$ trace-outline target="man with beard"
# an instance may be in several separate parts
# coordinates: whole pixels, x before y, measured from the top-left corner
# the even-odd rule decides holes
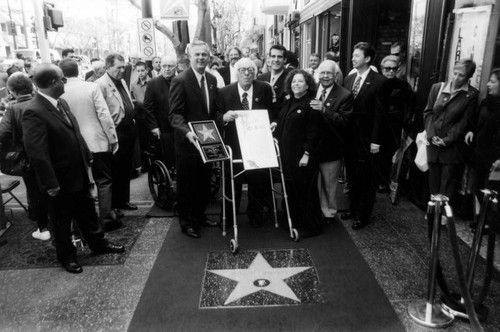
[[[223,67],[218,70],[222,77],[226,86],[237,81],[237,72],[235,68],[234,67],[235,63],[242,57],[240,49],[236,47],[231,47],[233,48],[229,48],[226,54],[226,57],[229,61],[228,65],[224,67]]]

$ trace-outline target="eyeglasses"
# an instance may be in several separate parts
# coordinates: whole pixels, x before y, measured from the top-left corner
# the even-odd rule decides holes
[[[400,56],[401,53],[399,52],[397,53],[391,53],[391,55],[398,56]]]
[[[385,67],[383,68],[384,70],[389,72],[390,71],[396,72],[398,69],[398,67]]]
[[[254,73],[254,69],[252,68],[238,68],[238,72],[242,74],[243,74],[248,71],[249,74],[253,74]]]
[[[320,71],[319,76],[334,76],[334,73],[332,72],[321,72]]]
[[[162,67],[164,68],[173,69],[177,67],[177,65],[163,65]]]

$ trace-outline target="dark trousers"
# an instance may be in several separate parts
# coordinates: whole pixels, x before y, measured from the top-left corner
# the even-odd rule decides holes
[[[357,156],[351,166],[351,171],[347,174],[352,174],[349,178],[351,191],[351,196],[350,211],[353,215],[354,219],[357,219],[363,223],[369,223],[375,200],[377,187],[379,183],[380,176],[379,165],[379,154],[368,155],[366,154]]]
[[[47,228],[48,224],[48,210],[46,197],[40,190],[37,181],[36,176],[33,170],[23,175],[23,180],[25,184],[27,193],[27,197],[29,197],[30,207],[40,230]]]
[[[111,171],[112,157],[113,156],[111,152],[101,152],[93,154],[92,172],[97,188],[98,193],[99,215],[99,219],[102,224],[104,218],[108,218],[112,209],[112,175]]]
[[[212,165],[210,163],[204,164],[200,156],[191,154],[185,155],[178,154],[176,157],[177,169],[177,205],[179,220],[181,227],[185,227],[189,225],[194,225],[201,224],[205,218],[205,211],[210,199],[210,181]]]
[[[451,198],[452,195],[456,187],[457,179],[455,179],[456,171],[458,167],[458,164],[446,164],[430,162],[428,163],[429,169],[429,187],[431,195],[441,194]]]
[[[73,245],[71,239],[71,223],[74,218],[79,229],[92,251],[100,250],[106,243],[102,231],[98,225],[97,214],[96,215],[94,200],[88,195],[88,190],[84,189],[76,193],[68,193],[60,192],[57,196],[53,197],[48,196],[48,210],[53,229],[57,258],[59,262],[64,263],[70,262],[76,260],[76,249]]]
[[[140,155],[141,165],[143,167],[147,167],[148,163],[145,153],[149,148],[149,140],[151,135],[146,124],[146,120],[141,118],[140,117],[137,121],[138,136],[139,142]]]
[[[130,196],[130,181],[131,177],[130,170],[132,164],[132,160],[136,136],[135,134],[119,140],[119,148],[116,154],[112,158],[111,170],[112,178],[112,206],[117,208],[129,202]]]
[[[242,192],[242,187],[244,183],[248,183],[248,203],[246,213],[250,219],[263,217],[264,206],[265,207],[272,211],[272,198],[270,177],[268,169],[260,169],[256,170],[246,171],[234,179],[235,187],[235,198],[236,210],[238,213],[240,207]],[[231,185],[231,181],[228,162],[223,165],[226,168],[225,175],[226,176],[225,183],[226,196],[232,199]],[[232,206],[230,202],[227,202],[226,207],[226,214],[227,220],[232,221]],[[239,164],[235,164],[233,167],[233,173],[236,175],[243,170],[243,166]]]

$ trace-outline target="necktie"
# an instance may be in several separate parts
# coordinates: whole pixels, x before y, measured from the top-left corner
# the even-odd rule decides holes
[[[242,109],[245,110],[249,110],[249,105],[247,97],[248,95],[245,91],[242,96]]]
[[[326,89],[323,89],[320,97],[320,101],[324,101],[326,96]]]
[[[273,88],[276,80],[276,77],[274,76],[272,76],[271,79],[270,83]]]
[[[66,112],[62,106],[62,105],[59,101],[57,104],[57,108],[58,110],[64,118],[66,121],[67,122],[71,125],[71,122]]]
[[[352,93],[354,98],[356,98],[356,97],[359,92],[361,77],[362,76],[358,76],[356,80],[352,89]]]
[[[203,100],[207,109],[208,112],[210,113],[208,102],[206,90],[205,85],[205,78],[203,75],[201,78],[201,88]]]

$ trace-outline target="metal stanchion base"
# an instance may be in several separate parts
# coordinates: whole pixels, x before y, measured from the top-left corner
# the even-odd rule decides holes
[[[431,304],[424,300],[417,300],[409,304],[408,308],[408,312],[411,318],[417,323],[423,326],[434,328],[439,328],[449,326],[453,321],[455,318],[442,311],[440,304]]]
[[[469,316],[466,311],[465,304],[463,303],[461,295],[457,294],[451,294],[452,299],[448,299],[444,297],[441,297],[441,304],[442,310],[453,316],[468,320],[469,320]],[[483,321],[487,318],[488,310],[486,306],[480,305],[475,305],[475,310],[479,320]]]

